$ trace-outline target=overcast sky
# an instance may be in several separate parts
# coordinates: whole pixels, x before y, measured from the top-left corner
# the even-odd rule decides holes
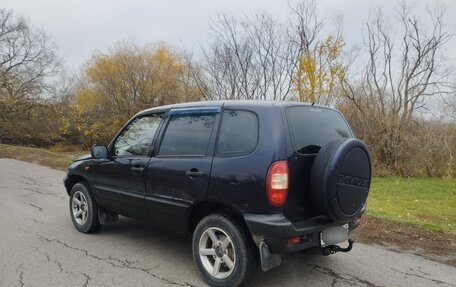
[[[68,66],[76,69],[88,60],[94,51],[105,51],[116,42],[122,40],[129,40],[138,43],[154,43],[160,41],[165,41],[174,45],[197,53],[205,42],[209,32],[209,20],[221,12],[243,13],[250,14],[259,9],[268,11],[278,18],[284,20],[289,16],[288,1],[282,0],[129,0],[1,0],[0,8],[11,9],[18,15],[28,18],[34,27],[42,28],[49,34],[59,47],[60,54],[65,60]],[[319,7],[320,15],[329,17],[335,13],[342,13],[344,17],[344,33],[347,45],[353,45],[362,41],[362,31],[367,19],[370,9],[380,6],[385,9],[386,14],[391,14],[397,1],[393,0],[374,1],[370,0],[319,0]],[[456,31],[456,17],[452,17],[456,12],[456,0],[440,0],[449,7],[447,22],[452,31]],[[426,4],[435,2],[422,0],[412,1],[407,0],[415,5],[419,17],[424,15],[423,8]],[[456,51],[456,38],[448,45],[448,51]],[[449,53],[452,61],[456,64],[456,53]]]

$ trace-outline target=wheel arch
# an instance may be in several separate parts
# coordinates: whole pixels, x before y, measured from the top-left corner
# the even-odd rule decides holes
[[[221,203],[209,201],[204,201],[196,204],[190,209],[188,219],[188,228],[191,234],[193,233],[197,225],[201,219],[210,214],[217,213],[223,213],[228,215],[237,220],[247,231],[249,230],[245,222],[242,212],[230,206]]]
[[[78,183],[81,182],[87,182],[86,178],[85,178],[82,176],[75,174],[71,174],[73,175],[69,175],[67,179],[65,181],[65,187],[68,194],[69,195],[73,186]]]

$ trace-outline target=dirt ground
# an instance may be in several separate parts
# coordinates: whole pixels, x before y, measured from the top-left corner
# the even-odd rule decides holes
[[[394,251],[407,251],[437,261],[454,266],[456,266],[456,235],[449,233],[442,233],[436,232],[413,225],[399,223],[370,216],[363,216],[360,227],[353,234],[354,239],[362,243],[378,245],[382,246]]]

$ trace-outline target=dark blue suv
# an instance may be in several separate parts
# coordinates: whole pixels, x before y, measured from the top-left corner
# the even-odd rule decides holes
[[[212,286],[237,286],[247,282],[259,262],[263,272],[280,264],[281,254],[319,247],[324,255],[350,250],[353,243],[349,238],[350,231],[357,227],[364,209],[371,181],[371,165],[368,150],[362,142],[356,139],[345,119],[338,111],[320,106],[289,102],[245,101],[222,101],[187,103],[153,108],[138,113],[120,130],[108,147],[97,145],[92,148],[91,155],[75,160],[70,166],[64,182],[70,198],[70,214],[75,227],[83,233],[95,232],[104,224],[115,222],[119,215],[146,220],[160,227],[182,233],[193,234],[193,256],[204,280]],[[342,248],[335,244],[348,242],[348,247]]]

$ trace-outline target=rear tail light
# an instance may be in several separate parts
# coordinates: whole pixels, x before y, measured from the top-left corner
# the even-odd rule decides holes
[[[286,161],[277,161],[272,164],[269,168],[267,176],[267,184],[266,189],[267,195],[267,199],[270,205],[277,207],[280,207],[284,205],[287,198],[288,192],[288,165]]]

